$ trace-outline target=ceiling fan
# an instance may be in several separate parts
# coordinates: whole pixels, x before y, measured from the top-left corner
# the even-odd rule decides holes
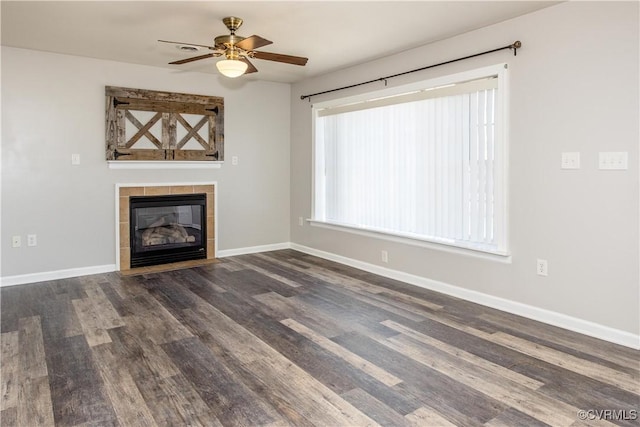
[[[214,46],[210,46],[191,43],[185,43],[163,40],[158,40],[159,42],[175,44],[186,50],[191,46],[195,50],[199,48],[206,48],[214,52],[198,56],[170,62],[169,64],[183,64],[207,58],[223,56],[226,58],[216,63],[218,70],[225,76],[234,78],[244,74],[252,73],[258,71],[248,58],[253,58],[303,66],[307,63],[309,58],[267,52],[257,51],[258,48],[271,44],[273,42],[256,35],[245,38],[235,34],[236,30],[242,25],[243,19],[236,17],[226,17],[222,21],[230,31],[230,35],[221,35],[214,38]]]

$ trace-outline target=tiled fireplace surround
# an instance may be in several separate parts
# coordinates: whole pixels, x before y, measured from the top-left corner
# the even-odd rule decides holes
[[[118,184],[117,188],[118,212],[118,242],[119,271],[124,271],[131,270],[130,263],[129,206],[129,198],[132,196],[154,196],[184,194],[191,194],[206,193],[206,198],[207,210],[206,214],[207,228],[207,259],[215,259],[215,196],[215,184],[180,184],[176,185]]]

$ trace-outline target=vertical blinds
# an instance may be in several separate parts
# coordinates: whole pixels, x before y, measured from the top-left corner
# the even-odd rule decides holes
[[[496,185],[496,176],[501,170],[496,163],[496,112],[497,78],[484,78],[449,86],[320,110],[316,122],[318,153],[321,158],[317,164],[325,170],[317,186],[316,219],[443,242],[461,242],[494,250],[499,247],[499,212],[496,208],[496,191],[502,188]]]

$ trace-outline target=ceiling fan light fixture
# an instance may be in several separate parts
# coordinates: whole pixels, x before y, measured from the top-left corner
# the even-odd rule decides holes
[[[219,72],[223,75],[230,78],[235,78],[243,75],[246,71],[248,67],[248,63],[238,60],[232,60],[227,59],[216,62],[216,66]]]
[[[174,65],[179,65],[214,57],[223,57],[216,64],[219,73],[230,78],[236,78],[244,74],[254,73],[258,71],[249,59],[257,59],[304,66],[309,58],[274,53],[255,50],[273,43],[271,41],[257,35],[253,35],[249,37],[243,37],[234,33],[242,24],[242,19],[235,17],[227,17],[222,20],[231,34],[216,36],[212,46],[163,40],[158,40],[159,42],[177,44],[179,49],[185,51],[208,49],[213,52],[168,63]]]

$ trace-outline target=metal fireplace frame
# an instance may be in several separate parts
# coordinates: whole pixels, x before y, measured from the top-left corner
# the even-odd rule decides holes
[[[207,259],[207,202],[205,193],[190,194],[155,195],[143,196],[131,196],[129,200],[129,210],[130,256],[130,267],[132,268],[177,262],[202,259]],[[184,205],[200,206],[200,214],[201,234],[199,244],[182,247],[141,251],[136,250],[136,231],[137,221],[135,213],[135,209],[141,208],[158,207],[185,206]]]

